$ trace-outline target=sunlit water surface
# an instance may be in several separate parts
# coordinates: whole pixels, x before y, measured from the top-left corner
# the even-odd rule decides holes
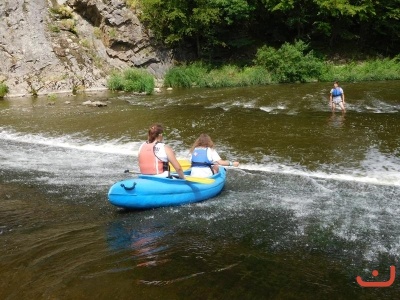
[[[56,100],[45,97],[1,100],[0,105],[0,292],[0,299],[94,299],[308,299],[396,299],[400,290],[398,276],[390,288],[361,288],[355,280],[358,274],[366,281],[385,281],[389,279],[389,265],[399,268],[400,244],[400,81],[344,84],[348,112],[344,116],[338,111],[332,115],[328,106],[329,84],[275,85],[249,88],[176,90],[148,96],[104,93],[83,95],[75,97],[57,96]],[[218,197],[197,204],[143,211],[122,211],[107,202],[107,191],[114,182],[126,178],[125,169],[137,169],[137,149],[146,136],[148,126],[154,122],[162,122],[166,129],[166,142],[174,148],[178,157],[185,158],[192,143],[201,132],[210,133],[222,158],[241,161],[240,168],[229,168],[226,187]],[[107,101],[107,107],[86,107],[81,104],[87,100]],[[380,270],[377,277],[372,276],[372,270]]]

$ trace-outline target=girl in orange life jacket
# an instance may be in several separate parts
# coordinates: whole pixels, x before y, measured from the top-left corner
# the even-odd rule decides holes
[[[190,150],[191,156],[191,176],[200,177],[208,177],[218,172],[219,170],[219,165],[226,166],[232,166],[239,167],[239,162],[235,161],[233,162],[222,159],[214,148],[214,144],[210,137],[206,134],[201,134],[197,140],[194,143]]]
[[[175,154],[171,148],[163,143],[163,127],[159,124],[154,124],[149,128],[148,135],[148,140],[141,145],[138,152],[139,169],[142,174],[159,176],[160,177],[169,177],[169,168],[168,161],[172,164],[179,176],[179,178],[184,179],[184,174],[180,165],[176,158]]]

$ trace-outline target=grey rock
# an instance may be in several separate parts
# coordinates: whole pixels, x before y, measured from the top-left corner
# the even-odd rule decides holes
[[[9,89],[9,93],[14,95],[39,94],[88,90],[105,89],[108,76],[112,70],[133,67],[146,68],[159,82],[173,63],[172,51],[157,46],[148,31],[140,22],[138,18],[132,10],[126,6],[124,0],[14,0],[12,1],[0,1],[0,81],[5,81]],[[59,15],[60,8],[68,13]]]

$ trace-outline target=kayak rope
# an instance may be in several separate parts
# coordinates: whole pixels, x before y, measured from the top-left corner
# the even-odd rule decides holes
[[[125,186],[122,182],[121,186],[122,187],[126,190],[133,190],[135,188],[136,184],[136,183],[135,181],[131,187],[129,187]]]

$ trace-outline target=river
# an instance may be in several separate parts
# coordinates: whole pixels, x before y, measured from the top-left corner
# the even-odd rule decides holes
[[[147,96],[105,92],[74,96],[5,99],[0,101],[0,299],[329,299],[397,299],[400,291],[399,275],[389,288],[362,288],[355,279],[358,275],[365,281],[383,282],[390,279],[389,268],[394,265],[400,273],[400,81],[343,83],[348,112],[332,114],[327,101],[331,83],[288,84],[226,89],[178,89]],[[161,122],[166,128],[165,141],[174,148],[178,157],[185,158],[191,145],[201,132],[210,133],[222,158],[241,161],[240,168],[228,168],[226,186],[219,196],[197,204],[140,211],[124,211],[109,204],[106,193],[113,183],[127,177],[124,169],[137,169],[137,151],[152,122]],[[88,107],[81,104],[87,100],[108,102],[106,107]],[[373,270],[380,271],[376,278],[372,274]]]

